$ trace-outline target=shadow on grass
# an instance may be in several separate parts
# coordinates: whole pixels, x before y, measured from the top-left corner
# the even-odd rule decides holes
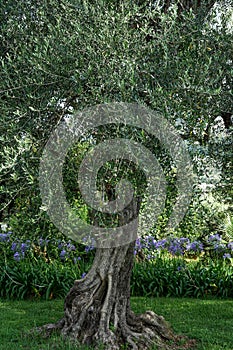
[[[131,299],[132,308],[137,313],[141,313],[147,310],[152,310],[158,314],[163,315],[177,334],[181,334],[197,340],[197,350],[233,350],[233,300],[224,300],[210,299],[202,300],[198,299],[172,298],[146,298],[140,297]],[[50,301],[1,301],[0,304],[0,336],[1,341],[0,346],[0,350],[15,350],[24,349],[43,350],[47,349],[54,350],[86,350],[91,348],[76,346],[68,341],[64,341],[59,335],[55,334],[50,339],[45,339],[31,330],[35,327],[48,323],[54,322],[61,318],[63,314],[63,300],[54,300]]]

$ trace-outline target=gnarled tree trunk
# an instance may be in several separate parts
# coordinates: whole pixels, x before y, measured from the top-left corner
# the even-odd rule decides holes
[[[66,298],[65,303],[65,314],[61,331],[63,335],[78,339],[81,343],[90,344],[104,343],[108,349],[120,349],[120,345],[128,343],[132,349],[146,349],[155,340],[158,345],[164,345],[164,341],[172,339],[172,334],[163,318],[149,311],[143,315],[137,316],[133,313],[130,307],[130,279],[133,263],[134,242],[131,244],[116,248],[108,249],[97,249],[96,256],[93,265],[90,271],[84,279],[76,281]]]
[[[122,344],[128,344],[129,348],[134,349],[147,349],[154,343],[158,345],[161,349],[170,349],[166,342],[173,339],[172,333],[162,316],[157,316],[154,312],[149,311],[141,315],[135,315],[130,307],[130,278],[133,262],[133,257],[134,243],[123,247],[104,250],[101,249],[97,250],[95,261],[91,270],[84,279],[76,281],[65,299],[64,314],[64,318],[55,324],[50,324],[40,328],[43,330],[50,331],[60,329],[62,334],[76,340],[81,344],[94,345],[98,348],[100,344],[106,345],[106,349],[111,350],[120,349]]]
[[[49,333],[54,330],[60,330],[61,334],[74,340],[82,344],[93,345],[98,349],[100,344],[104,344],[106,349],[111,350],[121,349],[121,345],[127,345],[129,349],[142,350],[148,349],[155,343],[159,349],[175,349],[176,338],[173,334],[169,326],[162,316],[158,316],[154,312],[150,311],[140,315],[136,315],[131,309],[130,304],[130,280],[134,259],[134,251],[135,241],[126,245],[109,249],[103,248],[97,248],[93,265],[90,271],[83,279],[75,281],[74,285],[66,297],[64,307],[64,317],[55,324],[51,324],[41,327],[40,330],[45,330]],[[134,201],[123,212],[121,219],[121,224],[135,218],[138,213],[140,200]],[[172,341],[173,345],[169,345]]]

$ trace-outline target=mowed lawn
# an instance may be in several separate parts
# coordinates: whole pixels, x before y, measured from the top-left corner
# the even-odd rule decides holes
[[[201,300],[197,299],[159,298],[141,298],[131,298],[132,307],[135,312],[140,313],[146,310],[152,310],[159,314],[163,315],[170,323],[176,333],[186,335],[197,340],[197,350],[220,350],[222,349],[233,350],[233,300],[221,300],[213,299]],[[0,350],[13,350],[24,349],[43,350],[47,349],[54,350],[58,350],[89,349],[89,348],[75,346],[56,335],[49,339],[42,338],[30,330],[34,327],[53,322],[59,319],[63,313],[63,300],[41,301],[7,301],[1,300],[0,305]]]

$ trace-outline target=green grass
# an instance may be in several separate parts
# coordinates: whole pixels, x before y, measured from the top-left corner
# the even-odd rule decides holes
[[[206,300],[183,298],[153,298],[149,299],[143,298],[132,298],[132,308],[139,313],[149,309],[153,310],[157,313],[163,315],[168,322],[169,322],[176,333],[180,333],[188,336],[191,338],[197,339],[198,343],[197,350],[220,350],[222,349],[233,350],[233,300],[226,300],[212,299]]]
[[[222,349],[233,350],[233,300],[222,300],[210,299],[206,300],[167,298],[132,298],[132,307],[134,311],[139,313],[149,309],[154,310],[156,313],[161,314],[169,321],[176,333],[185,335],[197,339],[198,343],[197,350],[220,350]],[[54,335],[51,339],[44,339],[30,331],[33,327],[56,321],[62,316],[63,300],[53,300],[51,301],[0,301],[0,350],[7,350],[29,349],[38,350],[59,350],[90,349],[86,347],[76,347],[68,342],[63,341],[58,335]]]

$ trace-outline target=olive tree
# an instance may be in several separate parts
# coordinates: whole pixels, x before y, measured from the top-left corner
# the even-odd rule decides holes
[[[224,112],[228,113],[231,99],[230,81],[231,69],[229,61],[231,49],[231,34],[226,31],[216,31],[210,27],[206,19],[215,1],[134,1],[64,1],[57,2],[52,0],[44,2],[26,0],[19,3],[9,0],[1,7],[1,77],[0,81],[1,105],[1,174],[0,181],[3,216],[9,207],[12,214],[17,209],[18,201],[27,198],[25,208],[35,199],[38,218],[41,205],[38,180],[40,160],[49,136],[60,123],[76,112],[91,106],[113,102],[138,103],[160,113],[172,125],[176,125],[178,119],[185,123],[187,132],[179,131],[182,137],[190,142],[205,142],[207,127],[215,117]],[[47,331],[60,330],[62,334],[85,344],[103,344],[110,349],[119,349],[123,343],[134,349],[147,349],[154,343],[163,349],[169,349],[169,341],[177,339],[163,318],[150,311],[142,315],[135,315],[130,307],[130,279],[134,258],[134,246],[137,235],[137,220],[142,198],[135,195],[129,205],[118,214],[117,223],[121,226],[136,221],[134,228],[127,233],[132,237],[127,243],[110,247],[98,245],[93,266],[84,279],[76,281],[65,299],[63,318],[56,323],[41,327]],[[155,141],[153,137],[139,129],[134,132],[142,135],[152,149]],[[93,128],[89,140],[98,142],[99,134]],[[103,128],[99,135],[108,136],[110,131]],[[109,200],[113,199],[111,190],[107,195]]]

